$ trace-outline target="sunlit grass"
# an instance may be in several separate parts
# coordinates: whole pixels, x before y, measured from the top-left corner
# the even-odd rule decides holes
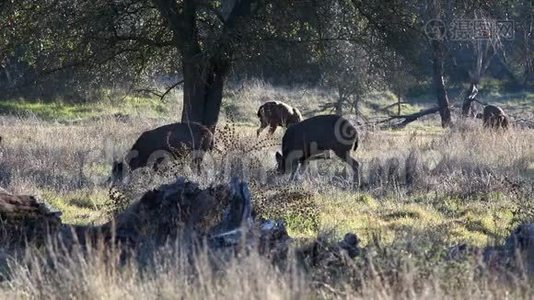
[[[444,197],[435,198],[414,196],[401,199],[387,198],[378,200],[369,195],[363,194],[355,194],[346,192],[329,195],[319,195],[316,200],[319,205],[321,213],[321,227],[326,228],[335,228],[340,232],[357,232],[365,244],[374,235],[380,235],[385,244],[392,243],[395,236],[404,231],[408,231],[416,235],[428,236],[431,232],[434,240],[442,243],[451,244],[466,243],[471,245],[482,246],[495,241],[501,241],[507,236],[514,225],[513,212],[515,205],[509,201],[502,195],[500,199],[490,195],[481,195],[475,199],[448,199]]]
[[[18,99],[6,100],[0,101],[0,113],[23,116],[35,116],[41,119],[48,120],[58,120],[63,121],[70,120],[85,119],[93,117],[116,114],[129,115],[141,115],[144,117],[155,117],[163,115],[167,115],[174,110],[171,103],[162,101],[158,98],[152,97],[152,98],[132,96],[128,96],[111,101],[107,98],[100,101],[89,103],[71,103],[59,101],[47,102],[43,102],[38,100],[32,101]]]
[[[12,100],[8,101],[0,101],[0,112],[18,115],[34,115],[40,118],[47,119],[72,119],[96,115],[102,112],[103,108],[93,104],[88,105],[80,104],[65,104],[56,102],[50,103],[23,101],[25,100]]]
[[[102,189],[101,190],[83,191],[83,190],[74,192],[58,193],[51,191],[44,191],[41,196],[43,200],[55,209],[62,212],[61,221],[68,224],[86,225],[101,221],[104,216],[104,206],[108,198],[107,192]]]

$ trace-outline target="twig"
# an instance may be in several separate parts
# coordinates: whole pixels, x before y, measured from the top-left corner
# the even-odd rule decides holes
[[[379,109],[381,111],[385,111],[392,107],[397,106],[404,104],[409,104],[409,102],[405,101],[400,101],[402,102],[397,102],[387,106]]]
[[[386,112],[389,115],[387,116],[392,116],[394,115],[387,110],[395,106],[399,106],[403,104],[408,104],[410,103],[406,101],[396,102],[390,105],[383,107],[378,107],[380,106],[369,101],[364,101],[369,105],[370,105],[373,110],[378,111]]]
[[[160,101],[163,100],[163,99],[169,92],[180,84],[181,84],[185,81],[183,79],[170,86],[160,97]]]
[[[154,95],[160,97],[163,95],[159,93],[158,94],[157,90],[147,89],[137,89],[133,91],[136,93],[149,93]]]
[[[183,79],[168,87],[163,93],[159,93],[157,90],[147,89],[140,89],[134,90],[134,92],[139,93],[149,93],[154,95],[160,98],[160,100],[161,102],[166,95],[173,89],[184,82],[184,80]]]

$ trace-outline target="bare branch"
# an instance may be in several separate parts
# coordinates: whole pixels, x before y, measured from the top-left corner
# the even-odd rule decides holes
[[[184,80],[181,80],[168,87],[165,91],[166,92],[160,93],[159,91],[151,89],[143,88],[145,89],[137,89],[133,91],[136,93],[148,93],[156,96],[160,98],[160,102],[161,101],[163,100],[165,96],[167,96],[172,89],[176,88],[176,87],[184,82]]]
[[[410,123],[424,116],[432,114],[439,112],[440,108],[440,107],[436,106],[431,108],[425,109],[413,114],[396,116],[392,116],[387,119],[377,122],[377,124],[386,123],[393,120],[399,119],[403,119],[405,120],[401,122],[390,126],[386,126],[384,127],[389,128],[400,129],[405,127]]]
[[[163,96],[156,90],[151,89],[147,88],[142,88],[144,89],[137,89],[132,91],[135,93],[140,93],[138,94],[145,93],[152,94],[158,97],[159,97]]]
[[[388,105],[384,107],[379,107],[379,105],[366,101],[365,101],[367,104],[371,106],[371,108],[375,110],[375,111],[379,111],[388,113],[389,116],[394,116],[387,110],[393,107],[402,105],[403,104],[409,104],[409,102],[404,101],[398,102]],[[395,116],[398,117],[398,115]]]
[[[171,86],[160,96],[160,100],[164,100],[163,99],[172,89],[176,88],[176,87],[184,82],[184,80],[182,79]]]

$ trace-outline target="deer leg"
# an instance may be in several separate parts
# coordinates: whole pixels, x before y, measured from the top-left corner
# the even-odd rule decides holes
[[[298,160],[294,160],[289,162],[289,167],[290,165],[291,171],[290,180],[293,181],[295,180],[298,174],[299,166],[299,162]],[[287,163],[286,161],[286,165],[287,167]]]
[[[192,170],[195,169],[197,173],[197,175],[201,175],[202,171],[201,166],[202,162],[202,158],[199,157],[193,158],[192,164],[193,162],[192,169]]]
[[[290,181],[294,181],[296,178],[297,176],[298,164],[297,167],[293,168],[290,176]]]
[[[354,174],[354,181],[358,182],[359,184],[359,167],[360,165],[358,161],[352,157],[350,151],[346,151],[348,152],[335,152],[336,156],[337,156],[348,164],[351,168]]]
[[[306,159],[304,159],[300,161],[300,171],[299,169],[300,174],[304,175],[306,173],[309,163],[310,162]]]
[[[504,116],[499,116],[499,123],[498,127],[501,129],[506,129],[507,125],[506,127],[506,121]]]

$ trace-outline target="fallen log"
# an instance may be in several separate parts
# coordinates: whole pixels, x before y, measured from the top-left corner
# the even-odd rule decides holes
[[[38,200],[36,197],[28,195],[15,195],[2,190],[0,194],[0,245],[21,245],[28,241],[44,242],[45,239],[50,232],[55,232],[61,225],[60,212],[52,210],[44,203]]]
[[[41,244],[47,240],[60,242],[67,250],[76,245],[89,246],[101,241],[108,245],[117,244],[132,250],[148,242],[155,246],[164,246],[167,242],[178,240],[182,243],[205,243],[209,247],[214,249],[235,246],[245,242],[251,245],[263,247],[266,253],[282,241],[285,246],[290,239],[282,222],[271,220],[255,220],[252,216],[251,196],[246,183],[236,179],[227,184],[221,184],[204,188],[183,178],[178,178],[175,182],[161,186],[146,193],[122,212],[113,217],[109,222],[98,226],[80,226],[63,224],[60,219],[60,213],[52,210],[32,196],[24,195],[14,195],[0,191],[0,218],[1,246],[18,247]]]
[[[251,214],[251,197],[246,184],[234,178],[230,184],[221,184],[203,189],[197,184],[179,177],[175,182],[161,186],[145,193],[139,200],[135,202],[108,222],[100,226],[92,226],[64,228],[61,233],[61,239],[69,243],[77,241],[85,242],[99,239],[133,248],[149,241],[154,245],[164,245],[169,241],[179,239],[185,243],[200,242],[206,239],[210,247],[216,248],[234,245],[240,242],[244,234],[252,230],[253,220]]]
[[[425,109],[420,111],[416,113],[405,115],[391,116],[388,118],[377,123],[378,124],[390,122],[390,121],[400,119],[404,119],[402,122],[384,127],[387,128],[400,129],[405,127],[410,123],[424,116],[432,114],[439,112],[440,108],[441,107],[433,107],[431,108]]]

